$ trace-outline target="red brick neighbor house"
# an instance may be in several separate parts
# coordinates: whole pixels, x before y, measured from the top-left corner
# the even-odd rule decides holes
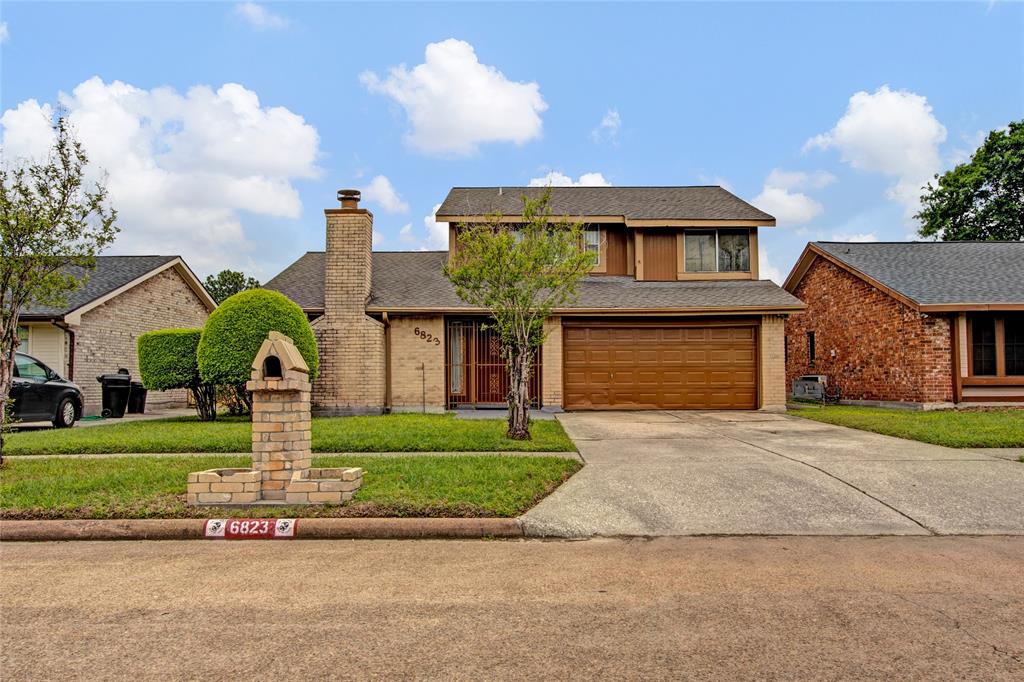
[[[87,276],[85,284],[67,297],[66,305],[54,307],[35,306],[24,311],[20,317],[18,350],[32,355],[66,378],[76,382],[82,388],[85,404],[85,414],[99,414],[101,406],[101,388],[96,379],[97,375],[114,372],[123,367],[138,379],[137,339],[144,332],[166,328],[201,327],[216,304],[196,276],[179,256],[99,256],[94,271],[74,273]],[[184,389],[149,394],[147,404],[154,406],[185,406],[187,397]]]
[[[546,409],[784,409],[786,393],[783,356],[785,316],[803,309],[803,303],[773,283],[758,278],[758,229],[775,225],[775,219],[719,187],[552,188],[551,212],[586,224],[585,247],[597,253],[597,265],[580,286],[578,300],[550,318],[532,389],[534,406]],[[320,346],[321,370],[313,390],[314,410],[321,414],[378,413],[384,411],[441,411],[455,408],[504,406],[508,383],[497,337],[484,326],[485,312],[462,301],[442,273],[449,251],[371,252],[372,214],[358,206],[359,192],[342,190],[340,208],[326,209],[326,252],[308,252],[264,286],[288,295],[309,314]],[[520,188],[453,188],[437,212],[436,220],[449,224],[449,246],[457,250],[461,226],[487,220],[487,215],[499,211],[513,226],[520,217],[522,194],[539,195],[544,189]]]
[[[804,374],[826,375],[829,385],[840,387],[843,400],[909,404],[921,407],[999,403],[1024,404],[1024,242],[943,242],[861,243],[809,242],[783,287],[808,305],[805,312],[786,321],[787,378],[790,383]]]

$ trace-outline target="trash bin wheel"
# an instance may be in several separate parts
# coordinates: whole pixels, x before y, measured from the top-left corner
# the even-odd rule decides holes
[[[108,409],[103,409],[101,412],[101,416],[105,418],[110,418],[112,414],[112,410]]]

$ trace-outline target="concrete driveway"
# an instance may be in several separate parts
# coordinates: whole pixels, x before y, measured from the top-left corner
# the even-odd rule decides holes
[[[976,451],[951,449],[782,415],[751,412],[572,412],[558,417],[588,465],[522,518],[530,535],[572,537],[731,534],[834,535],[1024,534],[1024,464]]]

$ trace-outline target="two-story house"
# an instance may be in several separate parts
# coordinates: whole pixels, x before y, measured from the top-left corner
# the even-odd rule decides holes
[[[758,229],[775,225],[775,219],[718,186],[694,187],[576,187],[551,189],[551,213],[586,225],[585,247],[598,254],[593,272],[580,285],[578,299],[551,317],[533,381],[534,405],[547,409],[785,409],[784,320],[805,305],[775,284],[758,278]],[[449,251],[371,252],[373,214],[358,206],[359,192],[340,191],[341,207],[326,210],[326,252],[309,252],[265,285],[289,296],[309,314],[321,349],[321,375],[314,387],[314,408],[322,415],[505,406],[507,374],[494,333],[484,327],[486,312],[462,302],[441,271]],[[521,195],[538,196],[544,188],[453,188],[437,212],[436,221],[449,223],[449,248],[457,250],[462,226],[481,222],[498,211],[513,225],[522,207]]]

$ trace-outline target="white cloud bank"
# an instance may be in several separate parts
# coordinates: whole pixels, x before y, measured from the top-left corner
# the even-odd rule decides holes
[[[939,147],[947,138],[947,130],[933,115],[932,108],[925,97],[905,90],[893,90],[884,85],[873,93],[862,91],[856,93],[850,98],[846,112],[831,130],[808,140],[803,149],[837,149],[844,162],[859,170],[880,173],[896,180],[887,191],[888,197],[902,204],[908,218],[918,210],[921,189],[942,167]]]
[[[383,175],[378,175],[373,178],[368,186],[361,189],[361,199],[377,204],[387,213],[405,213],[409,211],[409,206],[399,195],[388,178]]]
[[[240,17],[254,29],[262,31],[280,29],[286,28],[289,24],[288,19],[271,11],[264,6],[253,2],[243,2],[235,5],[233,11],[235,15]]]
[[[875,242],[879,241],[877,235],[873,232],[868,233],[854,233],[850,234],[846,233],[835,233],[831,236],[833,241],[848,242],[858,242],[860,243]]]
[[[7,22],[3,21],[0,21],[0,45],[5,44],[9,37],[9,31]]]
[[[464,41],[449,39],[442,42],[427,44],[424,63],[409,69],[404,64],[391,68],[384,79],[371,71],[360,73],[359,80],[370,92],[387,96],[404,109],[411,127],[405,139],[415,148],[427,154],[462,156],[475,154],[483,143],[510,142],[520,145],[539,137],[542,131],[541,113],[548,108],[537,83],[512,81],[494,67],[480,63],[472,45]]]
[[[609,109],[605,114],[600,123],[591,132],[591,139],[596,143],[608,141],[614,144],[618,144],[618,137],[621,126],[621,119],[620,115],[616,109]]]
[[[604,187],[611,186],[611,183],[598,172],[583,173],[578,180],[573,180],[572,177],[557,171],[551,171],[545,176],[531,179],[528,184],[531,187]]]
[[[783,224],[799,224],[809,222],[824,212],[823,205],[801,192],[794,190],[819,189],[828,185],[835,181],[835,176],[822,170],[811,173],[773,169],[766,179],[761,193],[751,201],[754,205],[776,217]]]
[[[96,77],[79,84],[71,94],[60,93],[58,99],[90,159],[90,173],[105,172],[112,205],[118,210],[121,231],[114,248],[116,252],[134,254],[181,254],[198,271],[207,272],[249,266],[248,248],[239,212],[296,219],[303,210],[293,180],[316,177],[319,139],[316,129],[287,108],[261,106],[257,94],[238,84],[227,83],[215,91],[206,86],[195,86],[183,95],[170,88],[141,89],[117,80],[108,84]],[[0,120],[3,146],[8,163],[18,157],[43,158],[52,142],[52,106],[29,99],[4,112]]]

